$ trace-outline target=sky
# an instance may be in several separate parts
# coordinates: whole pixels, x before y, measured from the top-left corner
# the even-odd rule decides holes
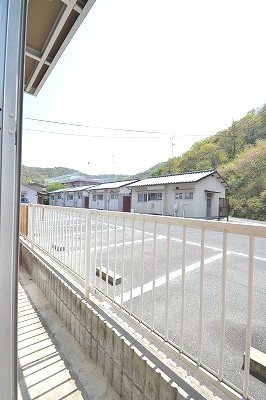
[[[22,164],[27,166],[50,167],[69,167],[88,174],[136,174],[170,158],[180,156],[194,143],[230,126],[233,121],[242,117],[253,108],[258,108],[266,102],[266,55],[265,48],[266,26],[265,22],[266,8],[265,0],[125,0],[97,0],[37,96],[24,95],[24,113],[22,155]]]

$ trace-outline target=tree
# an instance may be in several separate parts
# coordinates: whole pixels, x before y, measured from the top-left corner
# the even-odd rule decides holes
[[[54,182],[54,183],[49,184],[47,188],[47,192],[50,192],[61,189],[65,186],[63,184],[58,182]]]

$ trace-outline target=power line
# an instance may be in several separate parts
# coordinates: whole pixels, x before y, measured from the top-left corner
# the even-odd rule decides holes
[[[144,133],[151,134],[164,135],[168,135],[173,136],[173,133],[157,131],[139,130],[130,129],[124,128],[108,127],[104,127],[89,125],[80,124],[55,121],[41,119],[26,117],[25,116],[25,120],[41,122],[62,125],[78,127],[87,128],[106,130],[120,131],[127,132]],[[192,134],[190,135],[186,135],[185,136],[206,137],[210,135],[200,135]],[[185,135],[175,135],[174,136],[178,137],[182,137]],[[57,133],[55,132],[51,132],[47,131],[47,132],[52,133]],[[76,135],[79,136],[83,136],[83,135]],[[59,134],[63,134],[65,133],[61,133]],[[76,134],[72,134],[70,135],[74,135]],[[84,136],[88,136],[89,135],[85,135]],[[123,138],[125,137],[120,137]]]

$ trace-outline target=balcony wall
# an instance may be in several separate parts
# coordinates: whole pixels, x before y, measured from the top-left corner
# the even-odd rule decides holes
[[[184,370],[168,360],[160,351],[136,334],[125,324],[121,321],[111,320],[104,313],[96,299],[94,303],[84,298],[81,293],[55,271],[51,265],[35,252],[22,240],[20,251],[20,257],[21,263],[30,274],[33,280],[42,291],[58,315],[75,338],[81,345],[86,353],[100,370],[122,399],[134,399],[153,400],[157,399],[172,400],[193,398],[198,399],[219,400],[211,391],[192,378],[188,376]]]

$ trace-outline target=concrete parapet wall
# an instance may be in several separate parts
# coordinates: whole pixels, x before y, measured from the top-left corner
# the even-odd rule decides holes
[[[129,340],[97,311],[97,306],[95,310],[84,298],[59,276],[40,258],[21,242],[20,258],[22,266],[30,273],[33,280],[43,292],[53,308],[73,335],[123,400],[166,400],[197,399],[219,400],[218,396],[213,396],[212,392],[205,388],[197,391],[191,386],[192,394],[180,386],[180,382],[167,375],[158,364],[152,362],[146,353],[134,343]]]

